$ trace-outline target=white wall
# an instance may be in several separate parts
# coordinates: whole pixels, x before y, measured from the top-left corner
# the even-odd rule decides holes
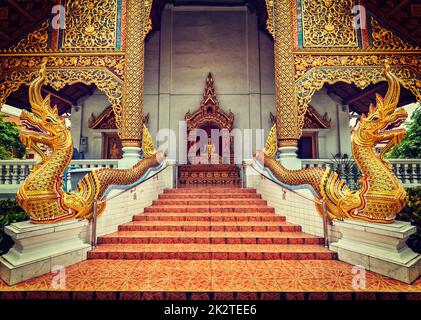
[[[324,234],[323,227],[323,220],[317,211],[313,202],[297,195],[292,192],[282,188],[278,185],[259,174],[258,174],[249,165],[246,170],[246,183],[247,187],[254,188],[260,193],[265,200],[267,200],[269,206],[275,208],[275,213],[286,217],[287,222],[288,222],[302,226],[302,231],[322,238]],[[335,242],[342,236],[335,226],[331,225],[328,228],[328,235],[329,243]],[[307,190],[296,191],[309,199],[313,199],[312,194]]]
[[[177,6],[167,5],[162,14],[160,31],[155,30],[148,36],[145,46],[145,114],[150,113],[149,129],[154,138],[159,129],[170,128],[177,134],[177,141],[171,141],[172,146],[177,146],[179,121],[183,121],[186,112],[196,110],[200,105],[208,71],[213,74],[218,97],[222,107],[227,111],[231,110],[235,116],[234,128],[245,129],[264,129],[266,138],[271,126],[269,112],[275,113],[273,40],[265,33],[259,30],[257,16],[245,7],[221,7]],[[84,158],[102,158],[102,140],[101,131],[88,129],[88,120],[93,112],[96,116],[110,104],[105,95],[97,91],[94,95],[79,103],[82,111],[82,115],[72,114],[72,130],[76,147],[79,143],[78,132],[88,137],[88,151]],[[332,120],[332,129],[319,131],[319,158],[330,158],[332,154],[338,153],[338,127],[336,102],[323,89],[315,94],[311,103],[320,114],[327,112]],[[339,109],[339,119],[342,153],[351,153],[350,145],[349,114]]]
[[[93,113],[96,117],[107,107],[111,104],[105,94],[98,90],[95,90],[91,96],[80,99],[77,106],[72,107],[71,114],[71,132],[75,148],[80,149],[80,137],[83,136],[88,138],[88,144],[87,151],[85,154],[85,159],[103,159],[102,150],[102,132],[113,131],[117,130],[95,130],[89,128],[89,119]]]
[[[324,129],[318,130],[318,142],[319,158],[324,159],[332,158],[332,154],[334,155],[338,153],[347,154],[350,156],[352,154],[351,147],[350,118],[349,110],[339,102],[329,96],[324,88],[315,93],[310,103],[316,110],[318,112],[322,115],[326,112],[331,120],[331,125],[330,129]]]
[[[144,208],[152,205],[152,201],[157,199],[159,194],[162,193],[165,188],[173,188],[174,166],[169,166],[161,172],[149,180],[107,202],[105,211],[98,217],[97,224],[97,236],[101,236],[107,234],[112,233],[117,231],[119,225],[132,221],[133,216],[144,212]],[[92,225],[91,222],[82,232],[81,237],[84,241],[90,243],[91,239]],[[121,192],[120,190],[114,190],[109,195],[108,199]]]
[[[196,110],[200,105],[208,72],[213,73],[218,98],[225,111],[231,110],[235,115],[234,128],[263,128],[267,133],[270,128],[269,111],[274,112],[274,91],[273,46],[272,40],[258,29],[257,16],[243,7],[175,7],[168,5],[162,14],[161,30],[152,34],[146,45],[145,102],[145,112],[149,112],[151,116],[150,129],[154,137],[157,129],[170,128],[178,134],[179,121],[183,121],[186,112]]]

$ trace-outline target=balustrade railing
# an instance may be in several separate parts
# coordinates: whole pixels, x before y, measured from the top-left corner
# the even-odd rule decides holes
[[[36,162],[35,160],[0,160],[0,185],[18,185],[26,179]],[[395,174],[406,187],[414,187],[421,186],[421,159],[393,159],[389,160],[393,167]],[[349,163],[344,164],[336,163],[330,159],[306,159],[302,161],[302,168],[319,167],[325,167],[329,166],[334,170],[339,173],[344,180],[351,186],[356,186],[357,182],[360,177],[360,173],[356,166],[350,166]],[[89,160],[72,160],[70,165],[73,170],[87,171],[98,168],[118,168],[118,160],[111,160],[105,159]],[[69,173],[73,172],[71,168]]]
[[[421,159],[388,159],[392,165],[395,174],[405,187],[414,187],[421,186]],[[351,186],[356,186],[361,174],[356,166],[349,165],[349,163],[344,164],[340,163],[336,163],[330,159],[306,159],[302,161],[302,168],[321,167],[325,167],[330,166],[334,170]]]
[[[0,185],[18,185],[26,179],[36,162],[35,160],[0,160]],[[74,168],[84,169],[86,170],[100,168],[118,168],[118,160],[98,159],[100,160],[72,160],[70,165]]]

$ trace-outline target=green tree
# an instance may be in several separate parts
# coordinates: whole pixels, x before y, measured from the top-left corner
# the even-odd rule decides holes
[[[19,139],[19,131],[17,126],[15,123],[11,122],[4,121],[5,115],[0,115],[0,160],[6,160],[16,158],[21,158],[25,155],[26,151],[26,147],[23,145]]]
[[[405,159],[403,158],[412,159],[421,159],[421,108],[417,108],[413,114],[409,123],[407,127],[407,134],[400,144],[396,146],[388,153],[387,158]]]

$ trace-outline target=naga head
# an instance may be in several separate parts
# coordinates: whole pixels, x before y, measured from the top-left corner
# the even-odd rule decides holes
[[[60,117],[56,106],[52,108],[50,105],[50,94],[43,98],[42,99],[41,90],[46,81],[46,59],[41,65],[38,75],[31,83],[29,89],[29,99],[31,107],[31,112],[24,109],[19,117],[24,128],[21,130],[20,137],[21,141],[25,144],[27,148],[32,148],[39,152],[36,143],[41,143],[50,147],[57,145],[57,141],[64,138],[67,130],[65,123],[65,119]]]
[[[370,105],[368,114],[360,117],[359,122],[355,130],[357,141],[361,144],[367,145],[371,144],[374,146],[382,142],[388,142],[398,135],[402,136],[403,129],[395,129],[398,127],[405,121],[408,115],[404,108],[397,108],[400,95],[400,84],[398,79],[394,74],[390,72],[390,65],[386,65],[385,68],[384,73],[388,83],[388,90],[385,98],[376,93],[376,107],[372,104]]]

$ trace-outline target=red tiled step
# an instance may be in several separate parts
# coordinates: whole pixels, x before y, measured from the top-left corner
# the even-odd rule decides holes
[[[247,205],[262,206],[266,206],[268,201],[261,199],[251,199],[245,198],[243,199],[236,199],[232,200],[232,199],[228,200],[224,199],[180,199],[177,200],[173,199],[164,199],[154,200],[152,204],[154,206],[195,206],[199,205],[222,206],[243,206]]]
[[[250,188],[230,188],[226,187],[228,188],[190,188],[170,189],[166,189],[165,188],[164,193],[175,193],[180,194],[185,193],[192,194],[209,193],[207,194],[214,193],[233,193],[237,194],[244,193],[256,193],[256,189]]]
[[[119,231],[114,233],[104,236],[98,238],[98,244],[106,244],[129,243],[135,244],[142,243],[193,243],[228,244],[322,244],[324,240],[301,232],[220,232],[214,231],[210,232],[198,231],[195,232],[187,231],[178,232],[174,231]]]
[[[240,260],[309,260],[324,260],[335,259],[336,254],[319,245],[273,245],[253,244],[231,245],[207,244],[104,244],[94,249],[88,253],[88,259],[125,259],[129,260],[152,259],[168,259],[191,260],[205,260],[209,259],[216,260],[225,260],[229,259]]]
[[[245,206],[229,206],[225,207],[216,205],[188,206],[160,206],[154,205],[144,209],[144,213],[163,213],[167,212],[172,213],[207,213],[205,212],[218,213],[232,212],[239,213],[275,213],[275,209],[265,206],[251,206],[253,205]]]
[[[261,195],[256,193],[208,193],[210,194],[204,193],[194,193],[196,194],[188,193],[165,193],[159,195],[159,199],[196,199],[262,199]]]
[[[168,189],[149,207],[145,209],[143,214],[135,215],[132,222],[119,226],[119,231],[98,238],[99,246],[89,253],[89,259],[176,259],[187,260],[194,259],[230,260],[237,259],[271,260],[282,259],[294,260],[315,259],[335,259],[335,254],[322,246],[323,239],[301,232],[301,227],[287,223],[284,216],[276,215],[274,208],[267,207],[267,202],[253,189],[247,189],[218,187],[216,188],[194,188]]]
[[[301,232],[301,226],[290,224],[286,222],[260,222],[256,221],[230,222],[196,221],[136,221],[125,224],[119,226],[119,231],[221,231],[230,232],[234,231],[275,232]]]
[[[240,214],[242,213],[228,214],[230,213],[212,214],[208,213],[208,214],[193,213],[185,215],[178,213],[155,213],[151,214],[134,215],[133,221],[204,221],[225,222],[260,221],[269,221],[273,222],[278,221],[278,222],[287,220],[284,216],[270,214],[259,214],[259,215],[248,213]]]

